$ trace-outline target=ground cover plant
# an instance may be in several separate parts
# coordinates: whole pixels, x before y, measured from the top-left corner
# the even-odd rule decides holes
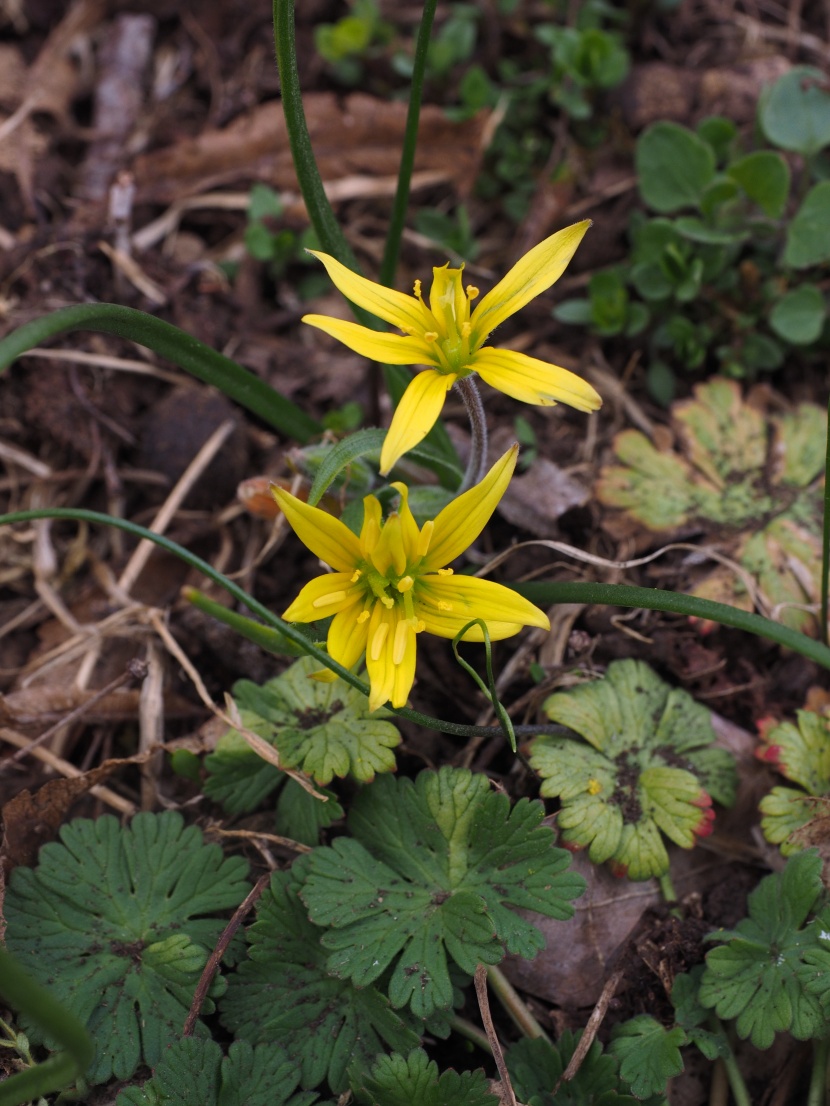
[[[10,82],[0,98],[0,191],[6,203],[0,350],[0,682],[0,1103],[420,1105],[827,1102],[830,1073],[828,838],[828,581],[826,220],[830,101],[820,67],[826,28],[809,4],[780,17],[734,6],[507,0],[398,10],[384,0],[257,11],[231,0],[194,12],[81,0],[62,13],[8,7],[0,27]]]

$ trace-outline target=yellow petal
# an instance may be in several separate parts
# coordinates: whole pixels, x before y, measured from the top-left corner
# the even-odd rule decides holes
[[[405,571],[407,562],[400,517],[394,513],[386,521],[382,528],[379,541],[372,555],[372,565],[385,577],[391,567],[397,576],[401,576]]]
[[[359,540],[362,558],[368,560],[376,547],[380,537],[382,522],[382,509],[380,503],[374,495],[368,495],[363,498],[364,514]]]
[[[537,245],[521,258],[493,289],[485,295],[471,316],[472,331],[476,344],[480,346],[498,325],[552,285],[562,274],[590,225],[591,220],[584,220],[556,233]]]
[[[508,485],[514,469],[519,447],[514,444],[494,465],[479,484],[457,497],[440,512],[434,521],[433,535],[421,571],[433,571],[448,565],[474,542],[486,525]]]
[[[322,262],[336,287],[352,302],[407,333],[422,333],[425,328],[425,312],[418,299],[373,282],[353,272],[330,255],[320,251],[308,251]]]
[[[305,585],[297,597],[283,614],[284,619],[294,622],[313,622],[330,616],[351,607],[361,599],[365,591],[364,587],[351,583],[351,573],[340,572],[327,574],[315,578]]]
[[[331,622],[327,638],[327,647],[330,656],[345,667],[350,669],[359,661],[365,650],[368,630],[368,619],[359,623],[358,618],[365,607],[361,603],[337,614]]]
[[[395,412],[381,452],[380,469],[381,475],[386,475],[404,453],[421,442],[436,422],[445,402],[447,392],[455,382],[456,376],[452,374],[443,375],[431,369],[426,369],[416,374],[406,390]]]
[[[408,503],[408,487],[400,482],[393,482],[391,486],[398,492],[401,497],[397,512],[400,520],[404,549],[408,563],[416,560],[419,556],[418,551],[420,543],[420,531],[415,520]]]
[[[336,570],[352,574],[361,556],[358,538],[343,522],[317,507],[312,507],[275,485],[271,485],[271,491],[289,523],[299,538],[316,556]]]
[[[424,621],[426,631],[442,637],[454,637],[470,619],[481,618],[487,623],[493,638],[511,636],[524,626],[534,626],[544,629],[550,629],[548,616],[528,600],[503,585],[488,580],[460,575],[422,577],[419,583],[416,607],[416,615]],[[482,640],[481,629],[474,629],[464,637],[468,640]]]
[[[340,341],[349,348],[367,358],[385,363],[398,365],[421,364],[429,365],[435,363],[434,351],[426,341],[417,337],[401,336],[393,333],[376,331],[352,322],[337,319],[322,315],[311,314],[303,316],[302,321],[323,331]]]
[[[487,384],[522,402],[545,406],[561,402],[585,412],[597,410],[602,405],[602,399],[592,385],[573,372],[518,352],[486,347],[475,356],[474,369]]]

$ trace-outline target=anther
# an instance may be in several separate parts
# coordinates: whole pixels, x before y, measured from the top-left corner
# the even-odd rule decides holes
[[[360,569],[356,569],[350,579],[350,583],[354,583],[358,582],[362,575],[362,571]]]
[[[370,610],[363,610],[356,620],[357,624],[363,624],[369,619],[370,615]]]
[[[454,569],[450,568],[437,569],[438,575],[443,576],[449,576],[454,574]]]
[[[480,295],[479,290],[476,286],[468,285],[466,289],[466,293],[469,300],[471,301],[475,299]]]
[[[382,604],[388,609],[392,609],[394,606],[394,601],[391,597],[383,595],[379,597]]]
[[[408,592],[414,586],[414,577],[408,575],[401,578],[396,585],[397,590],[402,593]]]

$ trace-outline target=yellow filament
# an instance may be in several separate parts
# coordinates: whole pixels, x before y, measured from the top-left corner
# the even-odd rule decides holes
[[[394,664],[398,665],[402,663],[405,656],[408,639],[409,623],[404,620],[400,620],[396,628],[393,649],[393,655],[392,659]]]
[[[312,606],[318,609],[334,603],[340,602],[346,598],[346,592],[342,590],[331,592],[312,601]]]
[[[388,623],[383,622],[377,629],[372,639],[370,651],[370,656],[373,661],[379,660],[388,633],[389,627]]]

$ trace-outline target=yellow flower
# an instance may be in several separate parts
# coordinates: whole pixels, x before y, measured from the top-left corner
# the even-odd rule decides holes
[[[304,316],[303,321],[317,327],[364,356],[385,363],[429,366],[411,381],[395,413],[382,450],[381,471],[385,476],[403,454],[421,441],[436,422],[448,392],[456,380],[476,372],[488,384],[520,401],[547,407],[561,401],[585,412],[599,409],[602,399],[591,385],[572,372],[518,352],[483,345],[490,334],[502,322],[548,288],[561,276],[591,222],[586,220],[559,231],[529,251],[471,312],[471,303],[479,296],[476,287],[462,287],[462,268],[435,267],[428,305],[422,296],[420,280],[414,283],[414,297],[382,286],[356,274],[327,254],[310,251],[322,261],[335,285],[349,300],[403,331],[402,335],[378,332],[352,322],[312,314]]]
[[[549,629],[549,618],[539,609],[507,587],[494,582],[454,573],[447,566],[479,536],[510,481],[519,448],[515,445],[502,456],[480,483],[456,498],[420,530],[408,505],[408,488],[399,482],[392,485],[400,495],[400,507],[383,522],[380,501],[371,494],[364,498],[364,520],[358,537],[342,521],[272,485],[272,492],[290,525],[308,548],[334,570],[308,582],[282,616],[290,621],[309,622],[333,616],[326,641],[330,656],[349,669],[365,654],[371,689],[369,708],[375,710],[390,700],[395,707],[404,706],[415,678],[416,634],[425,631],[452,640],[472,618],[484,619],[492,640],[513,636],[525,625]],[[481,626],[473,626],[464,636],[465,641],[483,641]]]

